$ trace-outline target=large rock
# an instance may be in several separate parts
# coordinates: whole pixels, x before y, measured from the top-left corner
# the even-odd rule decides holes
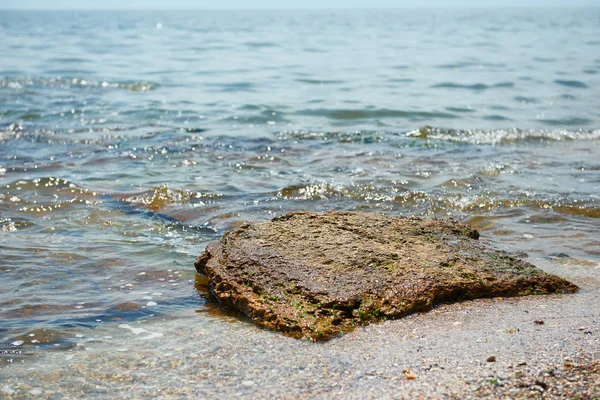
[[[360,324],[390,318],[397,318],[416,311],[427,311],[438,303],[486,297],[575,292],[577,287],[563,279],[545,272],[504,252],[488,248],[478,241],[479,232],[458,221],[383,216],[376,214],[349,212],[329,212],[325,213],[293,212],[264,223],[245,224],[229,231],[218,241],[210,243],[194,264],[199,272],[208,276],[210,290],[222,303],[239,309],[260,325],[297,337],[307,337],[322,340],[349,330]]]

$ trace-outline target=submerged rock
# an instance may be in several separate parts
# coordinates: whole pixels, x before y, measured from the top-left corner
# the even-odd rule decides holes
[[[208,276],[210,290],[221,303],[239,309],[260,325],[294,336],[325,340],[365,323],[404,316],[415,311],[426,311],[439,303],[486,297],[575,292],[577,287],[563,279],[545,272],[504,252],[489,248],[478,241],[479,233],[464,224],[453,220],[422,219],[414,217],[388,217],[376,214],[352,212],[330,212],[324,213],[292,212],[266,223],[244,224],[227,232],[219,241],[211,242],[195,262],[197,271]]]

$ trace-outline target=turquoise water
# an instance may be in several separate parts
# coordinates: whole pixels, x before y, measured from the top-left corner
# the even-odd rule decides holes
[[[0,252],[0,365],[7,368],[17,361],[36,363],[36,357],[52,350],[72,350],[78,338],[91,335],[96,329],[126,331],[123,325],[155,318],[189,318],[188,310],[215,311],[206,302],[205,282],[194,273],[193,261],[209,241],[219,237],[234,220],[264,221],[287,211],[340,209],[457,218],[470,222],[495,246],[541,258],[563,253],[594,267],[600,260],[600,9],[522,9],[514,10],[151,12],[0,12]],[[213,312],[196,314],[200,322],[221,317]]]

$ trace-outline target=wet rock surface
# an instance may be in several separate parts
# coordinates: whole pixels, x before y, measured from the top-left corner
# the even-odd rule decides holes
[[[465,224],[452,220],[422,219],[414,217],[388,217],[376,214],[349,212],[329,212],[325,213],[293,212],[264,223],[244,224],[227,232],[219,241],[211,242],[195,262],[197,271],[208,276],[210,290],[221,303],[237,308],[258,324],[293,336],[325,340],[365,323],[401,317],[416,311],[426,311],[440,303],[487,297],[576,292],[577,286],[563,279],[545,272],[504,252],[487,247],[478,240],[479,233]]]

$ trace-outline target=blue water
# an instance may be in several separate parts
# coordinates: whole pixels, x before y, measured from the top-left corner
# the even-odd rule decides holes
[[[176,315],[178,310],[205,309],[205,282],[193,272],[193,259],[235,220],[266,220],[285,211],[342,209],[459,218],[472,224],[498,247],[542,257],[558,252],[598,262],[600,247],[600,9],[556,9],[344,11],[42,12],[0,12],[0,277],[0,348],[42,354],[52,348],[72,348],[73,339],[105,325]]]

